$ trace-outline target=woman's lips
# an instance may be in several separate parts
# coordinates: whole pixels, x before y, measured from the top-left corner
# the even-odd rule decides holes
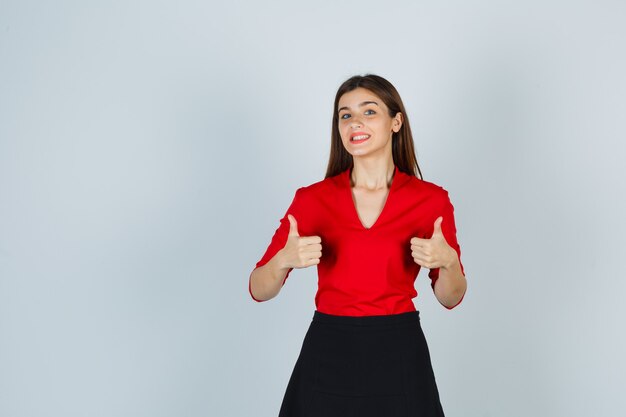
[[[370,138],[370,135],[357,135],[351,138],[351,143],[359,144],[364,142]]]

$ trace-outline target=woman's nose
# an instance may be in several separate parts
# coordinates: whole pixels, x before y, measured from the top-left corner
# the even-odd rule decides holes
[[[354,128],[357,128],[362,126],[361,121],[357,119],[353,119],[351,122],[351,126]]]

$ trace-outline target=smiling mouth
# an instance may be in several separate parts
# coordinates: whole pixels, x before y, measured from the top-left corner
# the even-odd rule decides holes
[[[353,143],[360,143],[364,142],[370,138],[370,135],[359,135],[351,138],[350,141]]]

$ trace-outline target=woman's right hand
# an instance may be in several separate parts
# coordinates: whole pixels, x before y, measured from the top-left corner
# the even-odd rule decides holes
[[[321,237],[317,236],[307,236],[301,237],[298,232],[296,218],[292,215],[288,213],[288,217],[290,224],[290,228],[286,244],[282,250],[282,261],[284,266],[290,268],[305,268],[314,265],[319,264],[322,253]]]

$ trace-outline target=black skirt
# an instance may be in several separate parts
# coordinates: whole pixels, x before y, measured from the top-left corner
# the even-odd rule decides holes
[[[439,417],[444,416],[434,375],[427,343],[420,325],[419,311],[389,315],[367,316],[341,316],[322,313],[316,310],[305,337],[282,402],[279,417]]]

